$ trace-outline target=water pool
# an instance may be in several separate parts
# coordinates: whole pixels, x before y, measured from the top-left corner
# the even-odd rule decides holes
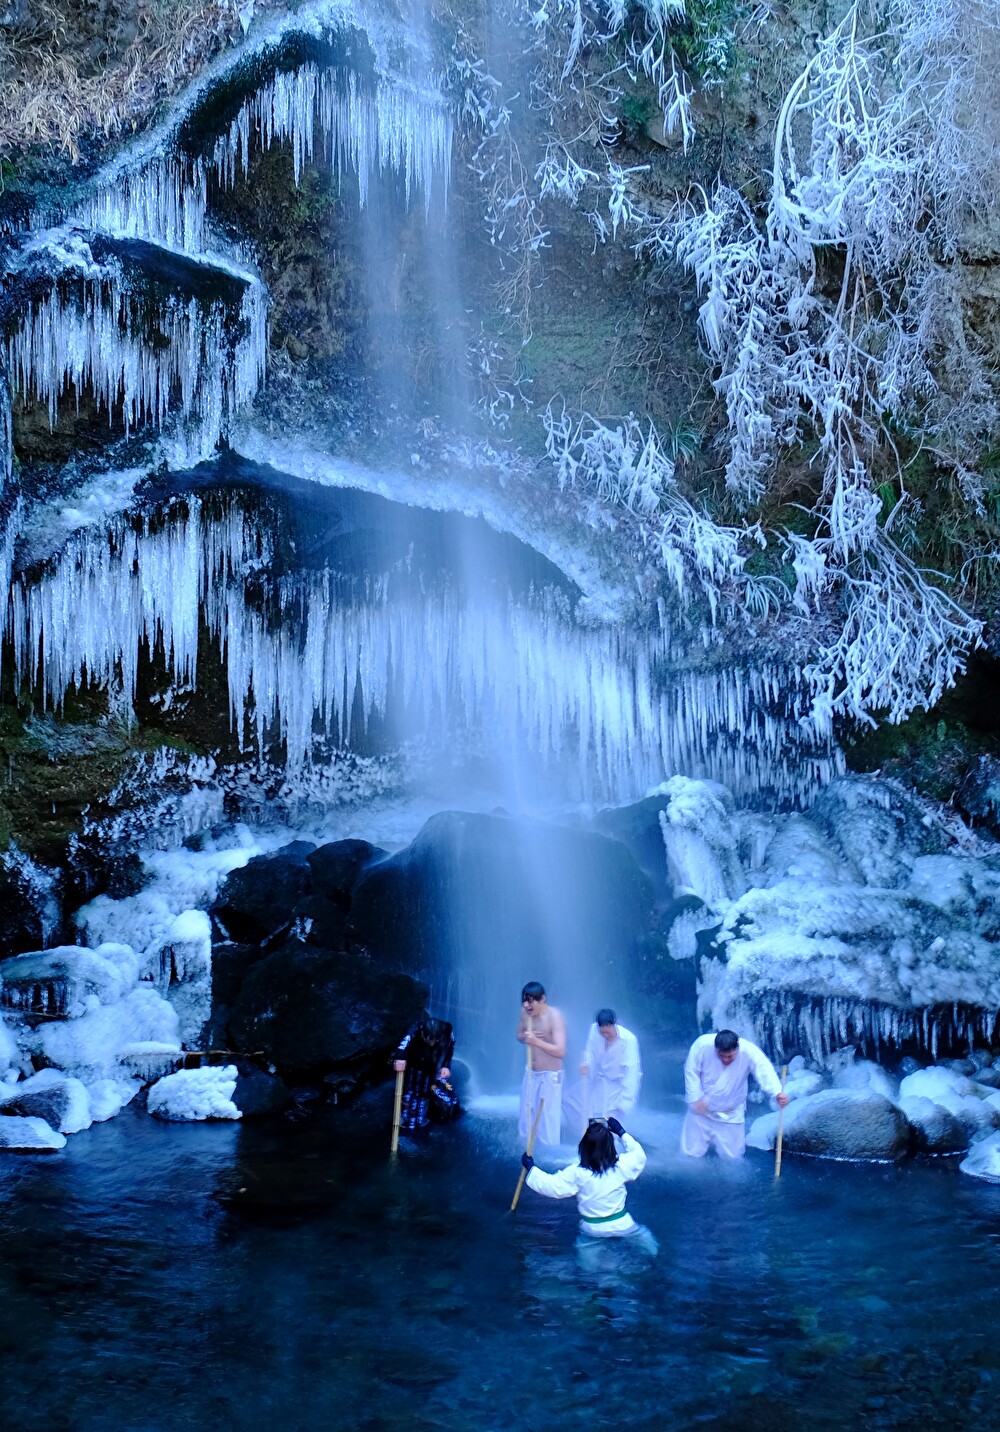
[[[1000,1342],[992,1322],[1000,1275],[1000,1188],[965,1179],[952,1167],[860,1167],[789,1159],[776,1186],[770,1160],[758,1154],[737,1168],[683,1162],[676,1153],[679,1114],[637,1121],[651,1163],[631,1194],[630,1209],[657,1234],[659,1256],[608,1245],[592,1268],[576,1255],[573,1205],[542,1200],[528,1190],[515,1217],[506,1212],[518,1171],[511,1122],[500,1115],[473,1114],[392,1163],[371,1147],[372,1108],[265,1126],[169,1126],[132,1111],[72,1139],[58,1156],[0,1162],[0,1425],[26,1432],[168,1432],[210,1426],[225,1431],[359,1429],[365,1432],[544,1432],[583,1425],[651,1429],[750,1427],[765,1432],[810,1428],[981,1428],[993,1425],[1000,1386]]]

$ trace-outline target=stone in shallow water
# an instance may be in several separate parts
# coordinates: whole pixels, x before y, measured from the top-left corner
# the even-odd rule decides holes
[[[968,1155],[959,1166],[961,1172],[989,1181],[1000,1183],[1000,1131],[989,1135],[973,1145]]]
[[[66,1143],[66,1136],[53,1130],[42,1118],[0,1115],[0,1148],[12,1152],[53,1152],[63,1148]]]
[[[92,1121],[87,1090],[78,1079],[66,1076],[56,1069],[45,1069],[14,1087],[11,1093],[0,1102],[0,1114],[41,1119],[49,1126],[63,1134],[72,1134],[88,1128]]]
[[[969,1135],[963,1122],[949,1109],[921,1095],[902,1099],[900,1104],[914,1132],[916,1148],[920,1151],[933,1154],[944,1154],[962,1152],[969,1144]]]
[[[784,1147],[787,1152],[842,1159],[895,1161],[905,1157],[910,1145],[909,1124],[902,1110],[880,1095],[861,1091],[830,1089],[792,1103],[784,1113]],[[750,1147],[773,1149],[777,1128],[777,1115],[771,1114],[754,1121],[748,1136]]]

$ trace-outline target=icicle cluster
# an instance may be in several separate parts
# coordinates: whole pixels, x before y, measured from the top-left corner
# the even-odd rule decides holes
[[[77,257],[48,298],[32,304],[21,326],[8,342],[6,360],[14,389],[47,404],[53,424],[62,395],[71,390],[78,402],[85,387],[111,412],[121,410],[127,432],[148,421],[161,429],[170,414],[193,420],[197,437],[184,450],[184,461],[195,461],[211,453],[233,412],[252,398],[263,376],[266,352],[266,294],[258,275],[239,269],[212,248],[205,226],[209,182],[232,186],[238,173],[246,174],[253,149],[289,143],[296,177],[320,145],[337,169],[356,172],[363,204],[373,175],[389,171],[401,173],[408,198],[420,186],[428,201],[435,175],[447,184],[452,138],[451,120],[439,96],[419,90],[398,77],[380,77],[367,89],[356,77],[308,63],[291,72],[278,73],[247,99],[207,159],[186,157],[176,149],[177,132],[168,133],[154,153],[130,167],[127,159],[112,166],[92,194],[67,219],[71,229],[142,240],[190,255],[247,285],[239,316],[172,298],[157,316],[158,340],[149,342],[148,325],[117,276],[105,273],[81,280]],[[0,463],[9,472],[12,456],[9,428],[0,394]],[[56,261],[68,246],[63,231],[55,231],[50,248]],[[236,324],[243,334],[235,347],[226,346],[225,331]]]
[[[838,755],[802,727],[803,699],[787,673],[776,667],[660,674],[670,654],[664,637],[634,638],[618,628],[580,629],[549,601],[460,596],[452,589],[389,597],[381,584],[363,594],[328,573],[282,580],[272,607],[248,602],[243,574],[267,561],[267,541],[235,503],[217,520],[192,500],[159,525],[119,521],[109,533],[86,532],[73,540],[58,563],[36,582],[16,581],[8,620],[17,676],[39,685],[47,702],[58,706],[69,686],[87,679],[109,686],[121,681],[126,698],[134,697],[140,648],[161,648],[176,682],[195,684],[200,619],[225,653],[233,724],[238,733],[252,732],[262,753],[277,735],[286,748],[289,768],[301,767],[317,754],[317,731],[339,747],[357,745],[370,721],[383,722],[387,741],[447,740],[457,732],[471,733],[492,754],[522,751],[556,772],[578,798],[628,800],[677,770],[705,775],[749,796],[799,801],[838,771]]]
[[[252,397],[262,377],[266,321],[262,288],[255,282],[247,283],[238,325],[241,335],[234,345],[227,336],[227,316],[221,301],[205,307],[196,300],[170,296],[156,314],[157,342],[149,341],[142,303],[118,271],[112,268],[101,278],[80,280],[69,294],[54,286],[47,298],[32,304],[21,326],[8,341],[6,357],[9,373],[20,392],[46,404],[51,425],[56,422],[60,400],[69,392],[77,403],[87,389],[108,413],[121,412],[126,433],[148,422],[161,429],[172,411],[198,420],[206,450],[213,448],[227,417]]]
[[[308,63],[291,72],[278,73],[245,101],[225,132],[216,141],[209,160],[158,154],[137,170],[114,168],[105,184],[73,214],[74,223],[118,236],[141,237],[194,255],[206,249],[205,223],[209,180],[231,188],[239,174],[246,176],[253,151],[286,142],[292,150],[295,182],[319,148],[338,172],[352,170],[358,177],[361,203],[365,204],[371,176],[393,171],[402,175],[407,197],[419,186],[428,200],[436,176],[446,188],[451,159],[452,129],[450,117],[437,96],[421,92],[398,79],[379,79],[371,90],[363,87],[353,73],[348,76]]]
[[[939,1050],[950,1052],[994,1042],[1000,1023],[1000,1011],[955,1003],[905,1009],[876,1001],[855,1001],[841,997],[811,998],[778,989],[761,995],[737,1012],[765,1046],[779,1058],[801,1053],[820,1063],[835,1049],[854,1044],[873,1058],[899,1051],[903,1045],[914,1046],[935,1061]]]

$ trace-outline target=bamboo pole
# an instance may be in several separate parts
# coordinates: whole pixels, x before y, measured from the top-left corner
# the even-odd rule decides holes
[[[401,1117],[401,1110],[405,1070],[399,1070],[396,1075],[392,1133],[390,1150],[392,1154],[396,1154],[398,1150],[399,1133]]]
[[[776,1179],[780,1177],[782,1156],[784,1107],[779,1107],[779,1114],[775,1158],[775,1170],[774,1175]],[[781,1092],[784,1093],[785,1086],[788,1070],[787,1066],[783,1066],[781,1080]]]
[[[583,1133],[586,1133],[589,1126],[590,1112],[590,1078],[589,1074],[584,1074],[582,1078],[583,1120]]]
[[[544,1098],[540,1098],[537,1110],[530,1133],[526,1152],[530,1156],[533,1152],[537,1131],[544,1106]],[[516,1211],[526,1177],[528,1171],[522,1166],[519,1178],[510,1208],[511,1213]]]

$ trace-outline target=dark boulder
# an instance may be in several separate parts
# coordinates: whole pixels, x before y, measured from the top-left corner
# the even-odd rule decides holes
[[[320,894],[311,894],[298,902],[293,911],[293,925],[296,936],[308,943],[329,949],[342,948],[347,924],[347,912],[339,903]]]
[[[640,869],[646,875],[658,897],[668,897],[671,888],[668,881],[665,847],[659,819],[660,812],[668,806],[671,797],[665,794],[648,797],[628,806],[603,810],[595,817],[594,826],[598,832],[619,841],[628,848]]]
[[[213,1005],[231,1005],[235,1002],[247,973],[252,966],[264,957],[265,953],[259,945],[225,941],[213,944],[212,957],[212,991]]]
[[[790,1152],[844,1159],[897,1161],[907,1155],[910,1145],[910,1127],[907,1118],[899,1107],[882,1096],[863,1091],[831,1089],[794,1102],[786,1109],[784,1128],[785,1147]]]
[[[357,937],[375,954],[420,974],[454,969],[481,949],[499,966],[519,969],[526,958],[544,982],[549,971],[565,968],[556,951],[571,950],[582,965],[595,955],[605,967],[614,963],[616,955],[630,954],[650,926],[653,903],[652,887],[622,843],[587,831],[493,815],[445,812],[431,818],[407,849],[363,871],[354,892],[350,921]]]
[[[220,889],[218,898],[210,913],[227,937],[235,942],[259,944],[291,923],[294,906],[311,891],[312,877],[307,857],[316,849],[310,842],[296,841],[269,855],[254,857],[243,867],[231,873]]]
[[[363,869],[386,856],[387,852],[363,840],[345,839],[321,845],[309,855],[308,861],[312,875],[312,887],[315,892],[334,902],[346,910],[350,903],[352,890],[359,875]]]
[[[390,1051],[425,1005],[427,988],[405,974],[379,972],[358,956],[313,947],[291,939],[254,966],[247,975],[230,1019],[230,1032],[237,1050],[259,1056],[283,1073],[310,1075],[323,1073],[345,1062],[378,1057]]]
[[[291,1092],[280,1078],[240,1061],[238,1065],[238,1076],[232,1100],[244,1118],[260,1117],[282,1113],[292,1102]]]

